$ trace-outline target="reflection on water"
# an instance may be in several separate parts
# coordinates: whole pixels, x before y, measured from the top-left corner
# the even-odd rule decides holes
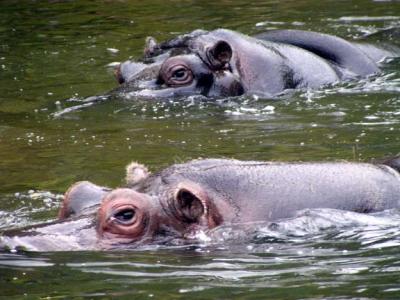
[[[200,157],[231,157],[248,160],[368,160],[397,154],[399,150],[399,94],[400,88],[399,59],[386,61],[382,75],[310,91],[297,91],[273,100],[249,96],[210,102],[203,99],[191,99],[157,102],[120,98],[82,103],[83,99],[112,90],[117,85],[107,65],[141,55],[145,37],[151,34],[161,41],[198,28],[209,30],[224,27],[253,35],[272,28],[290,28],[319,31],[348,38],[365,39],[373,43],[399,45],[399,34],[390,29],[400,25],[400,10],[396,1],[258,1],[251,4],[247,1],[109,1],[87,2],[78,1],[18,2],[5,0],[0,6],[0,228],[20,227],[54,219],[63,193],[70,184],[79,180],[89,180],[112,187],[122,185],[123,167],[132,160],[146,164],[153,172],[173,163]],[[235,299],[396,299],[400,297],[399,280],[399,215],[397,210],[366,216],[351,213],[311,211],[292,219],[266,225],[254,224],[246,228],[223,227],[199,236],[196,243],[167,245],[121,252],[0,253],[0,294],[4,299],[37,298],[92,298]],[[77,105],[83,105],[55,118],[58,112]]]

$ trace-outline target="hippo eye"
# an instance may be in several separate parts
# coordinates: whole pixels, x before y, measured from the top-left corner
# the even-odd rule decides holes
[[[139,240],[147,234],[151,235],[150,226],[153,217],[153,213],[150,197],[146,195],[127,188],[118,188],[106,194],[101,203],[96,220],[96,230],[101,241],[111,240],[112,242],[114,238],[123,239],[128,242]]]
[[[187,67],[184,65],[174,65],[167,70],[163,77],[167,85],[172,86],[181,86],[190,84],[193,80],[193,74],[191,70]]]
[[[135,215],[136,213],[134,209],[132,208],[125,208],[116,212],[113,216],[114,219],[119,223],[123,225],[130,225],[134,223],[135,219]]]
[[[174,80],[178,81],[182,81],[183,80],[188,76],[188,72],[187,70],[182,68],[177,70],[173,73],[171,78]]]

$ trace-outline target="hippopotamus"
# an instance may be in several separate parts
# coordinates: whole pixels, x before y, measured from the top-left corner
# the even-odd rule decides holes
[[[345,80],[369,76],[380,72],[379,62],[389,56],[396,56],[393,52],[371,45],[347,40],[327,34],[298,30],[274,30],[252,37],[226,29],[218,29],[211,31],[197,30],[160,43],[151,37],[147,38],[143,59],[138,62],[129,60],[120,64],[116,71],[116,77],[121,85],[115,92],[131,94],[142,97],[177,97],[193,95],[202,95],[208,97],[223,97],[243,95],[257,95],[267,97],[274,97],[288,90],[307,88],[315,88]]]
[[[183,239],[194,236],[194,232],[216,228],[221,225],[244,224],[251,222],[267,222],[294,217],[298,211],[306,209],[329,208],[364,213],[368,213],[400,207],[400,157],[377,164],[342,162],[276,162],[242,161],[230,159],[201,159],[173,165],[152,175],[145,166],[135,163],[130,164],[127,168],[127,183],[125,187],[113,189],[102,187],[89,182],[80,182],[73,185],[66,193],[57,221],[39,225],[17,231],[3,233],[0,239],[0,243],[10,248],[22,247],[33,250],[108,249],[125,249],[151,243],[163,243],[171,238]]]

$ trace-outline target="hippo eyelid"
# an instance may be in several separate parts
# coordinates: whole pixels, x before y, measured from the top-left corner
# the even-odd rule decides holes
[[[111,210],[107,217],[107,220],[110,222],[115,222],[121,225],[125,225],[127,226],[131,225],[135,223],[137,219],[137,207],[130,205],[124,205],[126,206],[118,207],[116,208]],[[132,214],[132,218],[130,220],[126,221],[120,219],[115,216],[127,210],[129,210],[133,212]]]
[[[166,74],[167,79],[166,82],[170,85],[185,85],[191,83],[193,79],[193,74],[192,72],[187,66],[183,65],[176,65],[167,69]]]
[[[166,60],[163,64],[159,73],[159,77],[162,77],[157,80],[159,82],[163,81],[167,85],[172,87],[176,87],[188,85],[192,83],[194,78],[194,75],[190,67],[181,59],[171,58],[170,60]]]

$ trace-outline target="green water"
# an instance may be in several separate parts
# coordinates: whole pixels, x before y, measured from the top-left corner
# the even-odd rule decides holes
[[[78,100],[112,90],[117,84],[107,64],[142,55],[145,36],[152,35],[160,41],[198,28],[211,29],[222,27],[252,35],[273,28],[291,28],[320,31],[351,39],[400,24],[400,6],[398,1],[190,1],[15,1],[3,0],[0,4],[0,224],[2,228],[16,227],[55,218],[61,194],[76,180],[89,180],[101,185],[116,186],[123,184],[124,166],[133,160],[146,164],[152,170],[197,157],[230,157],[249,160],[368,160],[398,154],[400,150],[400,61],[396,59],[386,63],[383,74],[377,77],[313,91],[301,91],[278,101],[248,97],[211,103],[203,102],[153,102],[112,99],[56,118],[52,115],[64,108],[79,104]],[[372,237],[346,236],[328,236],[318,239],[269,244],[221,245],[167,248],[113,253],[84,252],[73,253],[0,254],[0,297],[4,299],[74,298],[105,299],[114,298],[137,299],[336,299],[400,299],[400,237],[385,226],[377,237],[371,228]],[[52,192],[37,197],[33,191]],[[381,243],[388,240],[393,244],[384,247]],[[376,237],[378,246],[370,247]]]

